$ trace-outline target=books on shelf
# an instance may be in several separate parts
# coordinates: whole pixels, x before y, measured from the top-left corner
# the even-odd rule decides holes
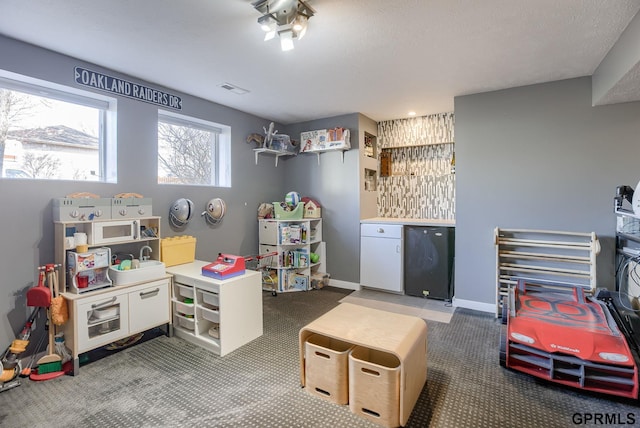
[[[307,235],[306,226],[302,224],[279,224],[280,231],[279,232],[280,244],[306,244]]]
[[[309,279],[308,275],[292,270],[282,274],[279,278],[279,291],[296,290],[306,291],[309,290]]]

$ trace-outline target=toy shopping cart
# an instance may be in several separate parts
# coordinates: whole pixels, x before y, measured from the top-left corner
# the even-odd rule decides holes
[[[273,257],[278,255],[277,251],[253,256],[245,256],[245,264],[247,269],[254,270],[262,273],[262,288],[266,291],[270,291],[273,296],[277,296],[278,282],[278,278],[277,269],[274,269]]]

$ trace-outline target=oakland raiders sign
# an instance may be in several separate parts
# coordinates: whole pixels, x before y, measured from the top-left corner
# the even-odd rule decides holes
[[[74,72],[75,82],[80,85],[86,86],[153,104],[178,110],[182,110],[182,101],[180,97],[132,82],[104,74],[79,67],[75,67]]]

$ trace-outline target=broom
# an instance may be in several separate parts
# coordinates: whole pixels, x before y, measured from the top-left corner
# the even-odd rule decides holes
[[[48,320],[48,336],[49,342],[48,351],[49,353],[38,360],[38,375],[62,371],[62,358],[54,352],[55,348],[55,327],[52,321],[51,311],[50,307],[47,311]],[[51,295],[53,295],[53,275],[56,275],[55,271],[47,266],[47,281]]]

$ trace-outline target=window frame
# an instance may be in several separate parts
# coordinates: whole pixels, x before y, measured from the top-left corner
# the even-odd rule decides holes
[[[0,69],[0,88],[23,93],[43,98],[47,98],[71,104],[92,108],[99,110],[98,149],[98,163],[100,171],[98,180],[91,180],[36,178],[36,179],[54,182],[59,181],[70,181],[88,183],[117,183],[117,99],[100,94],[15,73]],[[0,179],[8,178],[0,173]]]
[[[206,184],[188,183],[161,183],[158,175],[157,184],[160,185],[198,186],[205,187],[231,187],[231,176],[230,165],[231,161],[230,144],[230,127],[225,125],[201,119],[181,113],[160,109],[158,109],[158,124],[165,123],[170,125],[188,127],[203,131],[210,132],[215,135],[213,144],[214,146],[211,150],[211,172],[210,183]],[[157,146],[157,152],[159,157],[160,146],[158,137]]]

